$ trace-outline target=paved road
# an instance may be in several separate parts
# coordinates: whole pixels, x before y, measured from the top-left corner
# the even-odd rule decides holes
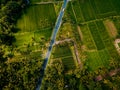
[[[48,62],[52,49],[53,46],[56,38],[57,33],[60,27],[62,22],[62,18],[64,14],[64,11],[66,7],[69,0],[64,0],[64,2],[58,17],[53,31],[50,43],[46,56],[46,57],[43,64],[42,69],[40,72],[42,74],[39,79],[38,82],[38,86],[37,84],[36,90],[40,90],[42,81],[44,74],[44,72],[46,68]]]

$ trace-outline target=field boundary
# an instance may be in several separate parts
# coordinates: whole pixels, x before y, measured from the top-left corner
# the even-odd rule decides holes
[[[63,3],[63,1],[51,1],[47,2],[39,2],[31,3],[31,5],[35,5],[44,4],[49,4],[54,3],[52,4],[59,3]]]

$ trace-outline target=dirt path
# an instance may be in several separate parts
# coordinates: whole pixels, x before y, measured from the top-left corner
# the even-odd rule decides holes
[[[50,1],[48,2],[37,2],[32,4],[45,4],[56,3],[60,3],[64,1]]]
[[[77,26],[78,31],[82,42],[83,39],[83,36],[81,31],[80,26]]]
[[[104,24],[109,34],[112,38],[115,38],[117,35],[117,30],[114,24],[111,20],[106,20],[105,19]]]
[[[70,42],[72,40],[70,39],[63,39],[65,40],[57,41],[53,44],[55,45],[59,45],[58,44],[66,42]]]
[[[82,68],[82,64],[80,58],[79,59],[79,54],[76,43],[73,41],[74,43],[74,49],[77,60],[77,61],[80,66],[80,68]]]

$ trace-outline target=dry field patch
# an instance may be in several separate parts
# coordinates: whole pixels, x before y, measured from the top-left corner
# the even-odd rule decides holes
[[[105,20],[104,23],[105,26],[110,36],[110,37],[115,38],[117,35],[117,30],[114,24],[111,20]]]

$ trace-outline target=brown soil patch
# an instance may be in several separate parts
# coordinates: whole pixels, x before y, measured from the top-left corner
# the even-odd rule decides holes
[[[77,27],[81,40],[83,40],[83,36],[81,31],[80,26],[77,26]]]
[[[105,26],[108,31],[109,35],[113,38],[115,38],[117,35],[117,30],[114,24],[111,20],[105,20],[104,23]]]

